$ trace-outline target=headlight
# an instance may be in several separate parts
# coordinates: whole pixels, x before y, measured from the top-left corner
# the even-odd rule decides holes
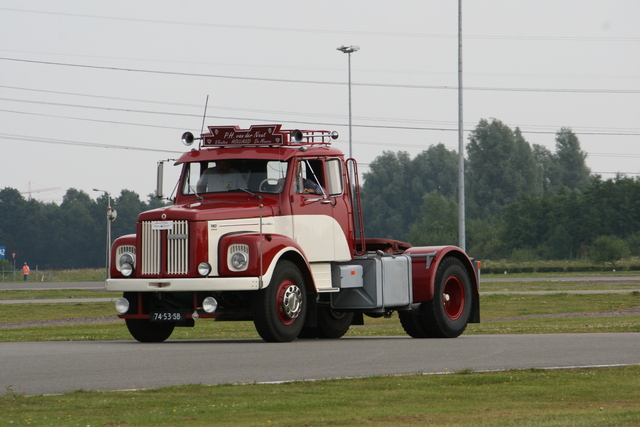
[[[249,249],[248,245],[244,244],[234,244],[229,247],[228,252],[228,266],[230,270],[235,271],[243,271],[248,268],[249,254],[248,255]]]
[[[211,265],[209,263],[205,262],[201,262],[198,266],[198,272],[200,275],[205,277],[209,275],[212,269]]]
[[[118,269],[123,275],[127,277],[133,274],[135,267],[135,257],[132,253],[126,252],[121,255],[118,261],[117,265]]]

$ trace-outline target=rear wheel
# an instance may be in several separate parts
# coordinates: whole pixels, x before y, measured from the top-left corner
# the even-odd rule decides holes
[[[351,312],[339,312],[332,309],[332,308],[328,306],[326,307],[322,307],[318,309],[318,324],[317,329],[319,338],[333,338],[333,339],[342,337],[348,330],[352,323],[354,314]]]
[[[434,284],[434,295],[431,301],[423,302],[417,312],[400,312],[400,318],[402,326],[409,335],[416,338],[455,338],[462,334],[466,328],[471,312],[473,296],[469,274],[461,261],[453,257],[449,257],[442,260],[438,268]]]
[[[305,290],[304,281],[298,268],[292,262],[284,260],[279,262],[275,269],[272,279],[268,286],[255,294],[253,305],[253,314],[255,327],[261,337],[267,342],[289,342],[294,340],[299,334],[302,329],[305,320],[307,304],[307,296]]]
[[[330,306],[320,306],[317,313],[318,318],[316,327],[304,327],[298,338],[310,338],[333,339],[341,338],[348,330],[353,321],[354,313],[350,312],[341,312],[333,310]]]
[[[148,319],[125,319],[125,322],[128,329],[133,338],[141,342],[162,342],[169,338],[177,324],[174,322],[152,322]],[[124,297],[129,300],[130,306],[129,314],[138,314],[138,295],[135,293],[124,293]]]

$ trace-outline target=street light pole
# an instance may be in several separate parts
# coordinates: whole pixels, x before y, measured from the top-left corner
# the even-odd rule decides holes
[[[110,275],[109,274],[111,253],[111,222],[115,220],[117,216],[117,212],[111,208],[110,203],[110,195],[108,191],[104,190],[97,189],[93,189],[93,191],[101,192],[106,195],[108,200],[107,213],[107,231],[106,254],[106,279],[108,279]]]
[[[349,105],[349,158],[352,158],[352,124],[351,101],[351,53],[358,51],[361,48],[358,46],[346,46],[342,46],[337,48],[337,50],[348,54],[348,83]]]

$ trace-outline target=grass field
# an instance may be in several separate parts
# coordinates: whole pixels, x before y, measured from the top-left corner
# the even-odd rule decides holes
[[[350,425],[377,426],[413,425],[462,426],[640,426],[640,366],[586,370],[515,370],[499,372],[477,373],[467,371],[443,375],[388,376],[352,379],[275,384],[219,385],[191,385],[133,391],[101,392],[80,391],[58,395],[25,397],[11,393],[0,398],[0,421],[2,425],[101,426],[340,426]]]
[[[631,291],[626,293],[604,294],[573,294],[566,293],[535,295],[504,294],[486,295],[481,296],[481,313],[482,323],[469,325],[465,334],[542,333],[596,332],[640,332],[640,314],[613,317],[612,312],[621,312],[640,309],[640,292]],[[75,324],[71,322],[63,326],[31,326],[22,328],[0,329],[0,342],[19,341],[113,340],[118,339],[131,339],[122,321],[115,323],[89,324]],[[0,326],[5,323],[109,316],[115,318],[113,303],[105,300],[105,302],[51,304],[47,303],[31,304],[4,304],[0,314]],[[202,339],[259,338],[251,322],[217,322],[210,320],[199,320],[194,328],[177,328],[170,339]],[[365,326],[353,326],[346,336],[383,336],[406,335],[395,315],[388,319],[365,317]],[[114,298],[115,294],[75,290],[53,291],[0,291],[0,299],[21,299],[38,297],[51,298],[69,297],[80,298],[101,296]]]
[[[51,396],[25,396],[13,393],[9,387],[0,398],[0,425],[109,426],[165,426],[177,425],[200,426],[273,426],[331,426],[354,425],[377,426],[413,425],[464,426],[640,426],[640,366],[579,370],[523,370],[485,373],[464,371],[445,375],[409,375],[277,384],[217,385],[190,385],[135,391],[94,392],[82,391]],[[629,289],[626,293],[605,294],[563,293],[542,295],[498,294],[481,296],[482,323],[469,325],[466,334],[602,332],[640,332],[640,315],[625,315],[627,311],[640,309],[640,293],[637,284],[579,283],[537,281],[533,282],[486,282],[481,290],[494,291]],[[0,329],[0,342],[50,340],[96,340],[131,339],[123,322],[114,323],[78,324]],[[114,316],[113,302],[38,304],[12,304],[0,306],[0,326],[13,322]],[[171,339],[206,339],[259,338],[251,322],[219,322],[199,320],[195,328],[178,328]],[[347,336],[382,336],[405,335],[397,318],[365,318],[367,324],[350,328]],[[0,299],[115,297],[103,292],[77,291],[23,291],[0,291]]]

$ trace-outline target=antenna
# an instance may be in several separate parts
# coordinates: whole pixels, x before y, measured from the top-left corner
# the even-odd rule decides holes
[[[201,135],[202,135],[205,123],[206,118],[206,114],[208,103],[209,95],[207,95],[205,103],[205,106],[204,111],[202,124],[201,129]]]

